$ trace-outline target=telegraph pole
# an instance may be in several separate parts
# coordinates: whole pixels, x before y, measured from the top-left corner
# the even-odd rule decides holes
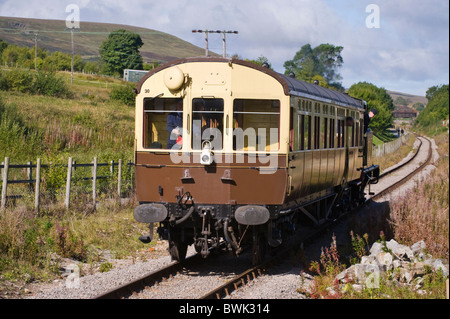
[[[71,36],[71,47],[72,51],[71,56],[71,84],[73,84],[73,80],[74,64],[74,31],[76,28],[79,32],[80,31],[79,28],[72,27],[70,28]]]
[[[38,35],[39,34],[35,33],[35,71],[37,71],[37,39]]]
[[[72,49],[71,66],[71,84],[73,84],[73,79],[74,63],[74,28],[71,28],[71,43]]]
[[[208,43],[208,34],[211,33],[222,33],[223,35],[223,57],[226,57],[226,34],[238,34],[238,31],[227,31],[223,30],[223,31],[218,30],[212,31],[214,30],[192,30],[192,33],[205,33],[205,56],[208,56],[209,54]]]

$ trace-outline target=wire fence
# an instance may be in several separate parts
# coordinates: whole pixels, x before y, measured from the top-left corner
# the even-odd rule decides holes
[[[4,210],[9,202],[14,202],[18,199],[34,194],[34,207],[36,211],[40,211],[41,201],[44,197],[53,200],[64,196],[64,205],[68,209],[72,201],[78,196],[88,194],[92,194],[90,199],[95,209],[97,202],[98,195],[105,193],[114,194],[119,199],[130,194],[134,189],[134,164],[131,160],[125,163],[120,158],[117,162],[113,161],[106,163],[99,163],[96,156],[92,163],[78,163],[70,157],[67,164],[43,164],[39,157],[36,163],[29,162],[26,164],[10,164],[10,158],[6,157],[0,166],[1,172],[1,193],[0,210]]]

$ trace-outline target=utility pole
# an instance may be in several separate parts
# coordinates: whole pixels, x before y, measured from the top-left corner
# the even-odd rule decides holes
[[[71,46],[72,50],[71,57],[71,84],[73,84],[73,80],[74,64],[74,31],[76,28],[79,32],[80,31],[79,28],[72,27],[70,28],[71,34]]]
[[[74,63],[74,28],[71,28],[71,43],[72,49],[71,66],[71,84],[73,84],[73,79]]]
[[[192,33],[205,33],[205,56],[208,56],[209,54],[208,43],[208,34],[211,33],[222,33],[223,35],[223,57],[226,57],[226,33],[233,34],[238,34],[238,31],[228,31],[222,30],[224,31],[216,30],[217,31],[209,30],[192,30]]]
[[[39,34],[35,33],[35,71],[37,71],[37,39],[38,35]]]

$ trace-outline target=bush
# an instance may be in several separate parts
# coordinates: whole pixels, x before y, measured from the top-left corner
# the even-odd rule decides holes
[[[132,106],[135,104],[135,93],[133,92],[134,86],[135,85],[128,84],[127,85],[121,86],[117,86],[113,88],[110,94],[110,98],[113,100],[117,100],[127,105]]]
[[[10,90],[22,92],[30,92],[32,85],[33,81],[33,77],[29,71],[25,71],[20,69],[12,69],[9,71],[2,71],[0,74],[0,90]]]
[[[60,97],[64,98],[65,96],[69,98],[73,96],[72,92],[68,88],[62,77],[58,77],[53,73],[39,72],[35,75],[32,90],[33,94],[39,94],[49,96]]]
[[[37,131],[27,126],[23,118],[20,114],[16,105],[12,104],[6,105],[0,99],[0,158],[4,158],[6,156],[19,158],[24,154],[31,155],[29,154],[37,155],[42,149],[42,135]]]
[[[33,74],[32,71],[28,71],[20,69],[12,69],[9,71],[5,70],[0,72],[0,90],[11,91],[16,91],[35,94],[65,98],[69,98],[73,97],[73,94],[67,86],[62,77],[58,77],[54,73],[40,72],[42,71]]]

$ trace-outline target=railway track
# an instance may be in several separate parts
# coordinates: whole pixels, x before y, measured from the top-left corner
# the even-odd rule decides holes
[[[207,265],[200,255],[194,255],[181,262],[177,262],[157,271],[148,274],[139,279],[111,290],[96,297],[93,299],[143,298],[175,298],[170,296],[149,297],[144,291],[154,289],[158,295],[158,286],[163,290],[161,283],[173,281],[174,286],[180,285],[183,276],[211,276],[212,272],[216,282],[208,285],[207,291],[203,293],[200,287],[201,283],[190,283],[195,286],[195,291],[182,298],[199,299],[220,299],[229,295],[235,290],[239,289],[260,276],[275,262],[290,253],[288,247],[264,263],[255,267],[247,268],[243,265],[248,263],[245,256],[242,265],[238,266],[233,262],[232,269],[224,270],[227,265],[222,256],[208,259]],[[376,187],[372,186],[373,196],[368,199],[365,204],[382,198],[395,189],[397,189],[430,164],[432,157],[432,146],[430,140],[420,136],[416,136],[420,143],[412,157],[403,163],[385,172],[380,175],[380,182]],[[308,243],[331,225],[327,224],[320,227],[302,233],[301,237],[297,238],[295,242]],[[217,263],[220,270],[211,271],[212,263]],[[381,182],[389,179],[388,184]]]

